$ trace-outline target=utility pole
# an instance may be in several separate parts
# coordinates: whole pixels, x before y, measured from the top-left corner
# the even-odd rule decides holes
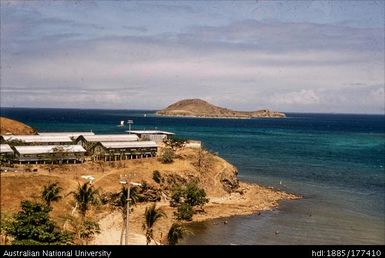
[[[130,190],[131,186],[142,186],[142,184],[133,182],[127,182],[129,181],[125,178],[119,180],[122,185],[126,185],[127,194],[126,207],[126,223],[125,228],[126,226],[125,232],[126,230],[125,241],[125,245],[128,245],[128,237],[129,219],[129,206],[130,194]]]
[[[128,184],[127,189],[127,202],[126,219],[126,232],[125,241],[125,245],[128,245],[128,235],[129,219],[129,207],[130,191],[130,184]]]
[[[133,120],[129,120],[127,121],[129,128],[129,134],[131,130],[131,125],[134,123]]]

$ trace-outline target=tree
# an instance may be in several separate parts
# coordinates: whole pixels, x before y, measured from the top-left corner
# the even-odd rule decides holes
[[[9,234],[14,238],[13,244],[25,244],[29,245],[34,244],[34,245],[41,244],[67,244],[72,243],[72,234],[66,231],[61,232],[55,223],[49,217],[49,212],[53,209],[41,203],[27,201],[21,201],[21,210],[15,215],[14,220],[7,229]]]
[[[79,207],[79,212],[84,220],[86,213],[90,208],[90,204],[95,206],[99,204],[99,193],[98,189],[94,189],[93,186],[88,183],[84,183],[83,185],[78,184],[78,188],[76,192],[71,192],[75,200]]]
[[[196,158],[196,159],[192,164],[197,168],[199,172],[204,172],[202,171],[210,169],[212,168],[215,161],[214,160],[213,155],[218,155],[216,154],[211,152],[206,149],[202,146],[199,149]]]
[[[191,205],[187,203],[182,203],[182,204],[178,206],[176,215],[178,220],[184,220],[191,221],[193,216],[193,209]]]
[[[197,183],[195,182],[191,182],[185,187],[183,187],[179,185],[176,185],[172,188],[171,193],[171,206],[176,206],[181,203],[181,202],[186,203],[193,207],[194,206],[201,206],[201,207],[209,201],[209,200],[210,199],[206,198],[206,193],[204,189],[198,187]]]
[[[58,201],[63,198],[59,194],[62,189],[63,188],[59,187],[57,181],[56,183],[52,183],[46,186],[44,186],[44,188],[42,192],[42,198],[50,208],[51,202]]]
[[[67,215],[66,218],[69,226],[69,231],[72,232],[73,236],[74,236],[73,240],[74,244],[79,245],[85,244],[87,245],[95,236],[95,235],[101,233],[100,226],[97,222],[90,218],[86,218],[84,220],[82,217],[74,215]]]
[[[180,241],[178,240],[183,239],[184,235],[187,231],[186,230],[182,225],[177,223],[173,223],[169,230],[167,237],[169,246],[170,245],[175,245]]]
[[[184,198],[185,192],[183,188],[178,184],[179,185],[174,185],[172,189],[171,190],[171,198],[170,203],[173,208],[179,204],[180,204],[182,198]]]
[[[155,182],[159,184],[160,182],[161,184],[161,180],[162,178],[160,172],[158,170],[154,170],[156,171],[153,171],[153,177],[152,177]]]
[[[98,223],[89,219],[86,219],[82,224],[82,226],[79,233],[81,239],[85,241],[86,245],[90,242],[89,241],[93,239],[96,234],[100,234],[100,227]]]
[[[52,147],[52,152],[49,158],[51,162],[51,164],[57,163],[61,164],[63,160],[66,155],[68,155],[68,150],[63,146]]]
[[[168,164],[173,162],[174,154],[174,152],[172,148],[166,147],[168,148],[164,148],[160,155],[160,161],[164,164]]]
[[[13,217],[9,214],[5,213],[1,213],[0,216],[0,245],[6,245],[10,242],[9,235],[9,229],[11,226],[13,219]]]
[[[86,218],[87,211],[89,210],[91,205],[95,206],[100,204],[100,200],[99,189],[94,189],[92,185],[88,182],[81,185],[79,183],[77,191],[71,192],[76,202],[75,210],[78,206],[80,217],[80,222],[78,217],[74,216],[70,219],[72,227],[78,241],[84,242],[84,240],[86,244],[95,236],[93,235],[100,233],[100,228],[98,223]]]
[[[183,147],[183,146],[187,141],[188,140],[184,138],[180,138],[172,137],[174,138],[167,139],[164,141],[166,145],[172,148],[173,149],[175,149]]]
[[[179,220],[191,220],[193,216],[194,212],[193,207],[200,206],[202,210],[204,205],[209,201],[206,197],[206,193],[204,189],[198,187],[197,182],[191,182],[185,187],[178,185],[174,186],[171,191],[171,195],[170,206],[174,207],[177,206],[177,211],[175,214]]]
[[[147,233],[145,233],[147,242],[147,246],[153,239],[153,227],[156,222],[162,217],[166,217],[166,215],[162,209],[160,208],[156,208],[156,204],[154,202],[154,204],[146,208],[144,216],[145,221],[144,221],[143,225],[143,229]]]
[[[206,199],[206,193],[204,189],[199,188],[195,182],[192,182],[188,184],[185,191],[185,203],[187,203],[191,205],[192,206],[201,206],[201,207],[209,201],[207,197]]]

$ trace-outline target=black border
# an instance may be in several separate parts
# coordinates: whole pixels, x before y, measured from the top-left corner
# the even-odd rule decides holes
[[[180,258],[189,257],[195,257],[200,258],[212,256],[215,257],[228,257],[237,258],[242,254],[242,258],[251,257],[338,257],[385,257],[385,245],[292,245],[247,245],[234,246],[224,245],[215,245],[199,246],[195,245],[159,246],[137,246],[139,245],[125,246],[97,245],[93,246],[0,246],[0,251],[1,257],[58,257],[58,256],[42,256],[43,250],[58,251],[72,251],[72,256],[59,256],[61,257],[104,257],[108,258],[125,257],[176,257]],[[26,256],[22,254],[9,256],[4,256],[5,251],[11,252],[18,251],[39,251],[41,255],[37,256],[30,255]],[[76,250],[80,251],[111,252],[111,256],[103,255],[93,255],[76,256]]]

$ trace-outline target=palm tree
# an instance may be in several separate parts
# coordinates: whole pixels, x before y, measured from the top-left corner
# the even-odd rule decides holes
[[[75,200],[79,207],[79,211],[84,220],[86,213],[91,205],[95,205],[99,204],[99,193],[98,189],[94,189],[92,185],[89,185],[89,183],[85,183],[82,185],[79,184],[78,188],[76,192],[71,192]]]
[[[157,220],[161,218],[162,217],[166,217],[166,215],[162,209],[160,208],[156,208],[156,204],[155,203],[149,207],[146,208],[144,216],[145,220],[143,224],[143,230],[147,231],[146,232],[145,236],[146,234],[147,246],[153,239],[153,227]]]
[[[167,237],[169,245],[176,245],[180,239],[183,239],[184,234],[187,232],[185,228],[181,225],[177,223],[173,223],[169,230]]]
[[[62,199],[62,195],[61,197],[59,194],[62,189],[63,188],[59,187],[57,182],[53,183],[52,183],[46,186],[44,186],[41,197],[46,202],[47,206],[51,207],[50,206],[52,201],[53,202]]]

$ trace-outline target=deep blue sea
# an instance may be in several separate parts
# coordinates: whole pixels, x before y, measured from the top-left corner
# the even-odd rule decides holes
[[[289,113],[286,119],[212,119],[156,117],[154,111],[46,109],[1,108],[1,115],[24,122],[41,131],[92,131],[96,133],[123,133],[127,128],[117,127],[121,120],[134,119],[133,129],[156,129],[174,131],[177,136],[203,141],[206,148],[215,152],[239,168],[239,179],[277,188],[304,196],[300,200],[284,202],[275,210],[258,215],[238,216],[227,219],[228,223],[223,225],[224,219],[198,223],[193,223],[190,227],[191,234],[183,240],[182,244],[350,244],[385,244],[385,115],[311,114]]]

